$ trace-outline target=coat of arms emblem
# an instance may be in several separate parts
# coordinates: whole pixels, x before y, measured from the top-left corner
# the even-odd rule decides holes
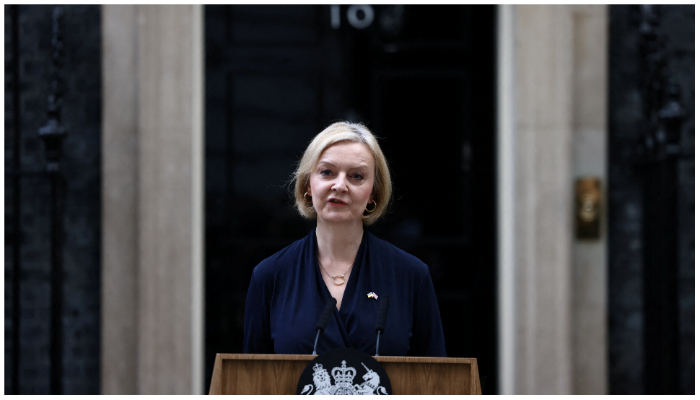
[[[311,394],[320,395],[384,395],[388,394],[386,388],[380,385],[380,378],[379,374],[361,363],[367,372],[362,377],[364,381],[362,384],[353,384],[357,372],[354,367],[348,367],[343,359],[340,367],[333,367],[330,376],[322,364],[316,363],[313,368],[313,385],[309,384],[305,385],[300,394],[307,395]],[[331,385],[331,374],[335,383]]]

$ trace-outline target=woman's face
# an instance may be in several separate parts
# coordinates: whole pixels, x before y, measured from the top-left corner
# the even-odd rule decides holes
[[[375,163],[372,154],[366,145],[359,142],[339,142],[329,147],[322,153],[316,166],[312,171],[310,177],[310,192],[318,218],[326,222],[348,222],[356,220],[360,221],[364,211],[371,199],[374,180]]]

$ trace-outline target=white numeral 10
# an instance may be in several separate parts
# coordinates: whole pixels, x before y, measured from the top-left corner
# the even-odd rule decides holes
[[[350,25],[357,29],[363,29],[370,26],[374,19],[374,11],[371,5],[359,5],[353,4],[348,7],[346,16]],[[340,5],[330,5],[331,17],[331,27],[334,29],[339,29],[341,25]],[[359,14],[361,10],[363,14]]]

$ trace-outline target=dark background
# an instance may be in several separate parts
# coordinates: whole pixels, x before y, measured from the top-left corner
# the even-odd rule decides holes
[[[694,365],[694,294],[695,272],[694,233],[694,104],[695,94],[694,35],[694,6],[654,6],[652,14],[637,6],[610,6],[608,177],[609,238],[608,247],[609,390],[611,394],[693,394],[695,390]],[[664,120],[662,111],[675,102],[683,112],[677,118]],[[659,140],[659,131],[664,131],[663,139]]]
[[[494,6],[458,6],[442,7],[407,6],[401,11],[376,5],[373,25],[360,31],[349,25],[342,5],[340,30],[330,27],[330,6],[290,6],[246,7],[206,6],[207,238],[206,383],[208,387],[213,353],[240,351],[244,300],[252,268],[263,259],[307,233],[314,223],[302,221],[293,209],[286,185],[295,163],[309,140],[329,123],[341,119],[365,122],[377,135],[390,163],[397,188],[390,214],[371,228],[375,234],[418,256],[429,265],[440,302],[449,355],[478,357],[481,374],[488,376],[484,392],[494,394],[497,384],[495,269],[494,32]],[[654,91],[644,77],[653,69],[644,55],[640,6],[610,6],[609,123],[608,153],[609,385],[611,394],[694,392],[694,6],[660,6],[655,33],[664,43],[657,59],[666,66]],[[43,143],[36,133],[47,121],[46,99],[51,90],[51,6],[5,5],[5,394],[50,394],[50,196]],[[100,392],[100,176],[101,70],[99,6],[64,6],[63,122],[68,132],[63,146],[62,173],[65,183],[63,218],[63,361],[60,376],[65,394],[96,394]],[[658,150],[675,144],[678,150],[667,158],[638,148],[644,134],[650,129],[673,84],[678,87],[678,102],[686,112],[675,135]],[[395,17],[382,18],[383,12],[403,16],[399,25]],[[655,190],[654,182],[667,185]],[[668,262],[658,263],[660,253]]]
[[[47,98],[52,92],[52,6],[5,6],[5,181],[5,277],[4,281],[5,359],[4,381],[6,394],[49,394],[51,390],[51,257],[51,182],[46,170],[45,146],[37,131],[47,123]],[[98,394],[100,389],[100,271],[101,81],[100,7],[82,6],[63,6],[62,33],[64,44],[61,93],[63,100],[62,119],[68,135],[64,141],[60,176],[64,177],[62,223],[63,303],[60,316],[63,326],[61,369],[54,371],[66,394]]]
[[[478,357],[481,376],[486,376],[485,393],[493,393],[496,383],[495,207],[494,54],[495,6],[373,6],[374,20],[367,28],[357,29],[347,21],[348,6],[340,6],[341,25],[337,30],[331,26],[331,6],[206,6],[206,124],[207,128],[206,179],[207,218],[206,233],[206,382],[209,382],[215,353],[241,353],[245,298],[253,268],[264,259],[307,234],[316,221],[306,221],[297,214],[287,183],[296,163],[310,140],[330,123],[340,120],[363,122],[377,135],[392,172],[395,191],[388,215],[369,228],[373,233],[420,258],[429,265],[438,300],[446,338],[447,354],[452,357]]]

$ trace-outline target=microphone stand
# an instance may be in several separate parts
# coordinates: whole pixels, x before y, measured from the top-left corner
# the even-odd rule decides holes
[[[336,305],[337,301],[335,298],[331,297],[327,302],[323,312],[317,324],[317,333],[316,338],[314,344],[313,351],[312,355],[317,355],[316,350],[318,340],[321,332],[324,331],[328,323],[330,317]]]
[[[377,317],[375,331],[377,332],[376,351],[375,356],[379,356],[379,345],[380,335],[384,332],[387,315],[389,297],[383,295],[380,299],[380,303],[378,312]]]

